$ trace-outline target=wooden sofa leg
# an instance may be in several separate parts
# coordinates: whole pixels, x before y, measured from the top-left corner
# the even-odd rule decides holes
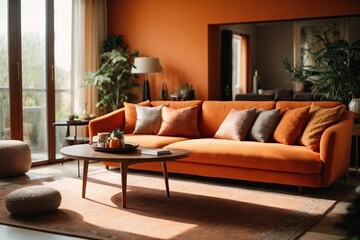
[[[109,166],[106,165],[106,169],[109,170]]]
[[[303,187],[302,186],[298,186],[298,193],[301,194],[303,193]]]

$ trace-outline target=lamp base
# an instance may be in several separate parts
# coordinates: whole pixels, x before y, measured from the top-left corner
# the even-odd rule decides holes
[[[142,97],[142,101],[146,101],[147,100],[151,101],[150,92],[149,82],[148,80],[144,80],[143,92]]]

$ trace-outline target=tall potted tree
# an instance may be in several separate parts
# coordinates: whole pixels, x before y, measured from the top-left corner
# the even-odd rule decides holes
[[[360,39],[351,44],[344,40],[337,40],[332,42],[325,38],[319,35],[317,36],[323,43],[324,47],[314,54],[316,66],[312,67],[306,66],[299,66],[293,67],[287,59],[283,62],[286,70],[287,70],[293,74],[292,81],[305,82],[311,82],[312,85],[311,90],[314,94],[321,93],[324,99],[341,101],[345,104],[349,104],[350,100],[354,97],[360,97]]]
[[[103,48],[104,52],[100,55],[101,59],[101,67],[95,72],[87,73],[85,81],[86,84],[90,84],[96,87],[98,91],[98,101],[95,107],[101,107],[106,112],[110,112],[115,110],[124,106],[125,101],[134,102],[138,97],[133,93],[132,89],[139,87],[138,76],[131,73],[133,58],[138,56],[139,52],[136,50],[132,52],[128,50],[128,46],[123,42],[123,38],[121,35],[117,36],[113,35],[103,42]]]

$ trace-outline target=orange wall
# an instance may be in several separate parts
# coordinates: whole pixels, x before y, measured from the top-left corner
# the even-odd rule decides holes
[[[108,35],[115,34],[122,34],[131,49],[138,49],[141,56],[159,57],[163,69],[162,73],[149,74],[152,100],[159,99],[162,83],[166,82],[169,88],[169,93],[174,92],[177,86],[188,83],[194,86],[197,99],[218,99],[219,88],[218,66],[216,62],[209,62],[208,48],[213,49],[212,45],[208,46],[208,31],[216,36],[217,29],[208,28],[209,24],[215,24],[278,20],[350,15],[360,14],[360,0],[303,0],[299,1],[291,0],[108,0]],[[218,52],[210,53],[212,57],[217,56]]]

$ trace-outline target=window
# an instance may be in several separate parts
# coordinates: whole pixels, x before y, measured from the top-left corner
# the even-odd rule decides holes
[[[232,96],[233,94],[232,99],[235,99],[235,95],[240,93],[241,79],[241,36],[239,35],[233,34],[232,41]]]
[[[250,38],[246,35],[233,34],[232,39],[232,89],[233,99],[235,99],[235,95],[241,93],[247,93],[248,89],[249,66],[248,59],[249,51],[248,40]]]
[[[33,163],[43,163],[56,160],[56,152],[62,145],[66,130],[62,128],[56,128],[56,134],[52,123],[66,116],[70,111],[72,98],[71,93],[72,83],[71,74],[72,0],[0,0],[0,109],[1,113],[0,120],[0,139],[17,139],[22,140],[28,144],[31,150]]]

